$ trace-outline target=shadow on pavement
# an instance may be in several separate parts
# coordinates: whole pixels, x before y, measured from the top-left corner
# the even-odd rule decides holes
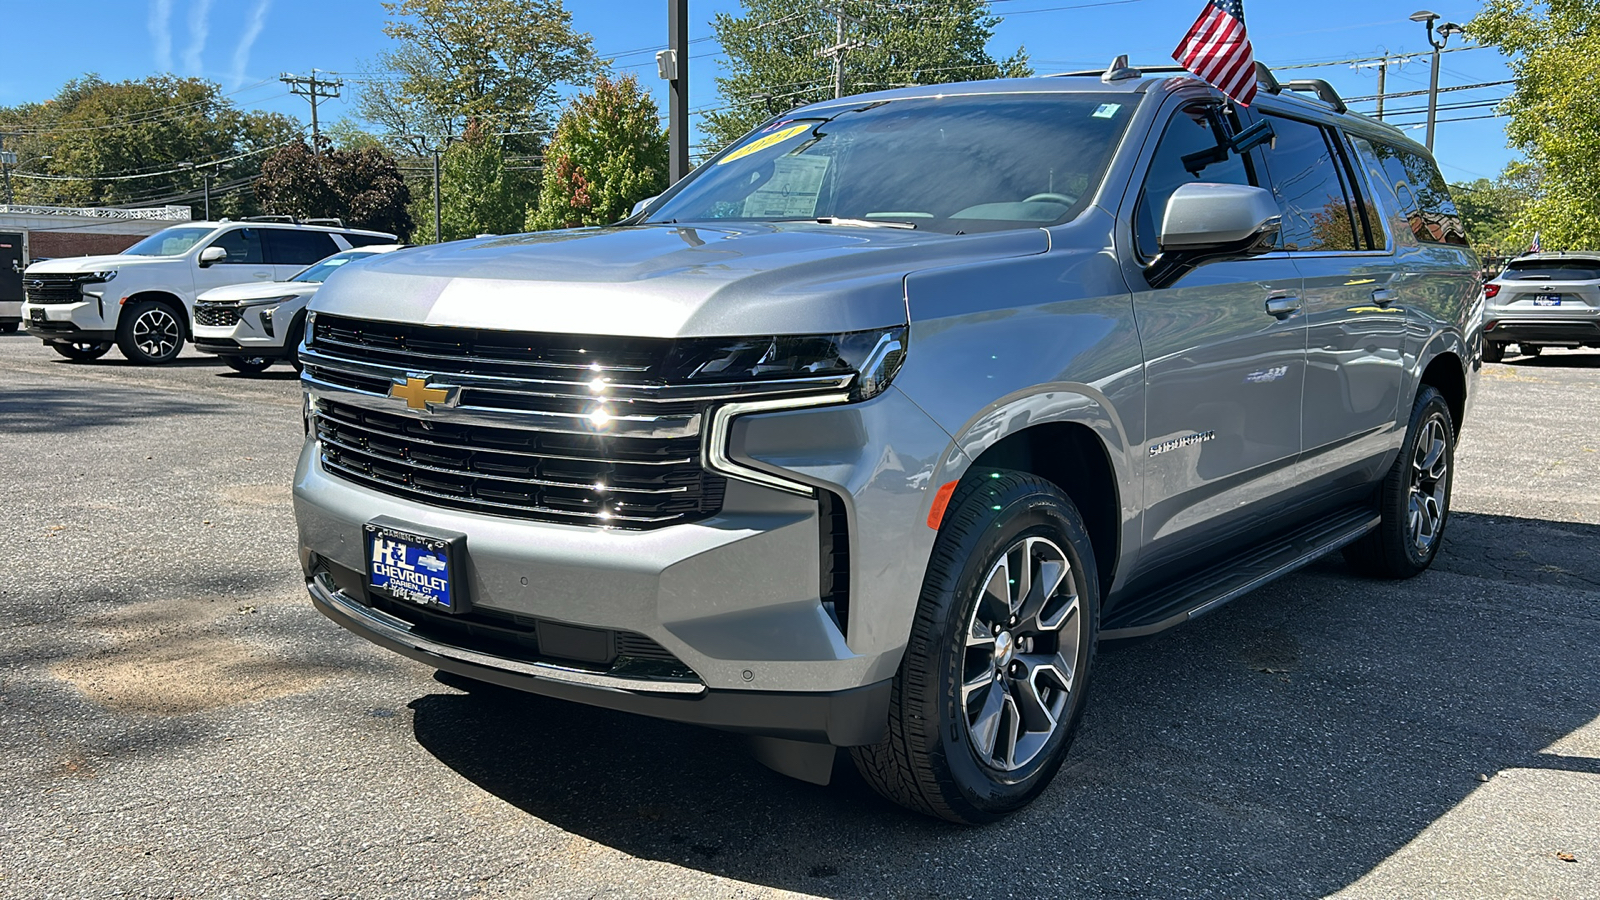
[[[832,896],[1321,896],[1351,884],[1420,834],[1502,768],[1533,767],[1600,774],[1600,761],[1539,753],[1600,714],[1600,526],[1457,514],[1435,570],[1403,583],[1355,578],[1336,557],[1253,593],[1215,614],[1141,644],[1107,650],[1099,659],[1086,723],[1057,781],[1035,805],[996,825],[968,830],[908,814],[880,800],[841,762],[833,785],[822,789],[771,774],[750,759],[738,737],[486,687],[424,696],[412,702],[416,737],[426,750],[479,787],[538,818],[617,850],[762,885]],[[1557,564],[1501,552],[1506,546],[1531,546],[1547,537],[1559,548],[1562,573],[1540,570]]]
[[[139,390],[134,384],[127,389],[53,386],[47,390],[0,393],[0,419],[6,430],[14,432],[72,432],[86,429],[120,425],[150,417],[212,415],[222,411],[218,406],[198,400],[176,399],[174,395]]]
[[[1542,368],[1600,368],[1600,352],[1590,350],[1559,354],[1544,353],[1536,357],[1508,355],[1505,364],[1519,367]]]

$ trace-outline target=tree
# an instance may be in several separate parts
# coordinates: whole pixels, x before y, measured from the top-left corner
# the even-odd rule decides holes
[[[370,82],[362,91],[359,108],[362,116],[384,130],[389,141],[419,157],[462,133],[469,122],[491,123],[500,131],[533,137],[547,132],[555,117],[561,86],[585,81],[600,70],[587,33],[575,33],[562,0],[399,0],[382,4],[392,17],[383,30],[400,45],[381,55],[376,68],[396,73],[392,80]]]
[[[1513,255],[1527,246],[1515,229],[1514,221],[1529,199],[1531,186],[1537,182],[1537,176],[1530,177],[1525,164],[1514,163],[1496,180],[1484,178],[1450,185],[1451,192],[1465,225],[1470,242],[1481,257],[1499,257]]]
[[[411,195],[392,154],[374,145],[346,151],[328,148],[317,156],[303,140],[277,150],[263,164],[256,191],[263,208],[271,213],[292,215],[303,218],[338,217],[350,225],[407,236],[415,225],[408,207]]]
[[[442,198],[440,212],[442,240],[455,240],[485,233],[500,234],[517,232],[522,229],[531,197],[524,182],[508,169],[503,138],[473,121],[469,123],[461,140],[451,145],[442,157],[440,184]],[[432,229],[430,224],[418,229],[418,236],[431,240]],[[430,205],[428,222],[432,223]]]
[[[1510,143],[1527,154],[1529,168],[1522,173],[1536,172],[1543,177],[1529,198],[1512,217],[1510,230],[1519,244],[1530,239],[1537,230],[1546,249],[1585,248],[1600,245],[1600,6],[1589,0],[1551,0],[1542,4],[1519,0],[1489,0],[1468,26],[1468,33],[1480,43],[1495,45],[1509,58],[1516,86],[1504,109],[1510,114],[1506,132]]]
[[[34,160],[27,173],[16,176],[19,200],[76,205],[146,205],[179,201],[199,205],[203,177],[210,175],[214,215],[243,215],[256,211],[254,194],[243,189],[256,177],[266,151],[299,137],[299,123],[278,113],[241,112],[222,96],[218,85],[203,80],[165,75],[114,83],[90,75],[67,83],[50,101],[0,110],[4,129],[21,134],[11,145],[25,149],[18,157]]]
[[[538,208],[528,215],[526,227],[531,230],[606,224],[626,217],[636,201],[658,194],[668,186],[668,139],[660,124],[659,109],[651,97],[642,91],[636,77],[630,74],[616,80],[598,75],[593,90],[576,96],[561,117],[554,137],[545,150],[545,174]]]
[[[893,4],[867,0],[837,0],[837,9],[850,17],[843,28],[845,41],[859,46],[843,53],[843,89],[846,94],[901,86],[1032,75],[1024,49],[999,62],[986,49],[1001,18],[989,14],[987,0],[898,0]],[[728,58],[722,64],[728,74],[716,80],[729,108],[708,113],[704,127],[712,150],[727,144],[772,114],[835,95],[833,62],[813,52],[836,42],[836,18],[819,5],[795,3],[791,0],[740,0],[743,16],[717,13],[712,27]]]

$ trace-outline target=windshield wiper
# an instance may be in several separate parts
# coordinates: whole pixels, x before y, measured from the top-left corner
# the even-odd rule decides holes
[[[813,222],[821,224],[857,227],[882,228],[889,228],[913,230],[918,226],[912,223],[887,220],[859,219],[833,216],[828,216],[809,219],[781,220],[787,222]]]

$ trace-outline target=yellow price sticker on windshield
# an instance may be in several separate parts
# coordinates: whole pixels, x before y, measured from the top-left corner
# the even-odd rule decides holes
[[[718,165],[729,163],[769,148],[800,134],[807,132],[812,128],[812,124],[808,123],[789,127],[759,138],[732,152],[718,161]]]

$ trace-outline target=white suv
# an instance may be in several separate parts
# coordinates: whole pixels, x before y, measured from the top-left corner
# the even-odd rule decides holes
[[[164,363],[176,358],[190,334],[194,299],[203,291],[230,284],[286,280],[310,264],[337,252],[359,246],[394,243],[394,234],[278,221],[188,222],[151,235],[118,255],[52,259],[30,265],[24,272],[25,301],[22,308],[23,327],[71,360],[84,361],[102,357],[115,342],[125,357],[136,363]]]
[[[277,361],[285,361],[299,370],[298,351],[304,332],[305,310],[311,298],[329,276],[351,262],[402,248],[402,244],[382,244],[344,251],[313,264],[285,281],[237,284],[213,289],[200,295],[193,306],[195,349],[220,356],[231,369],[248,374],[261,373]]]

